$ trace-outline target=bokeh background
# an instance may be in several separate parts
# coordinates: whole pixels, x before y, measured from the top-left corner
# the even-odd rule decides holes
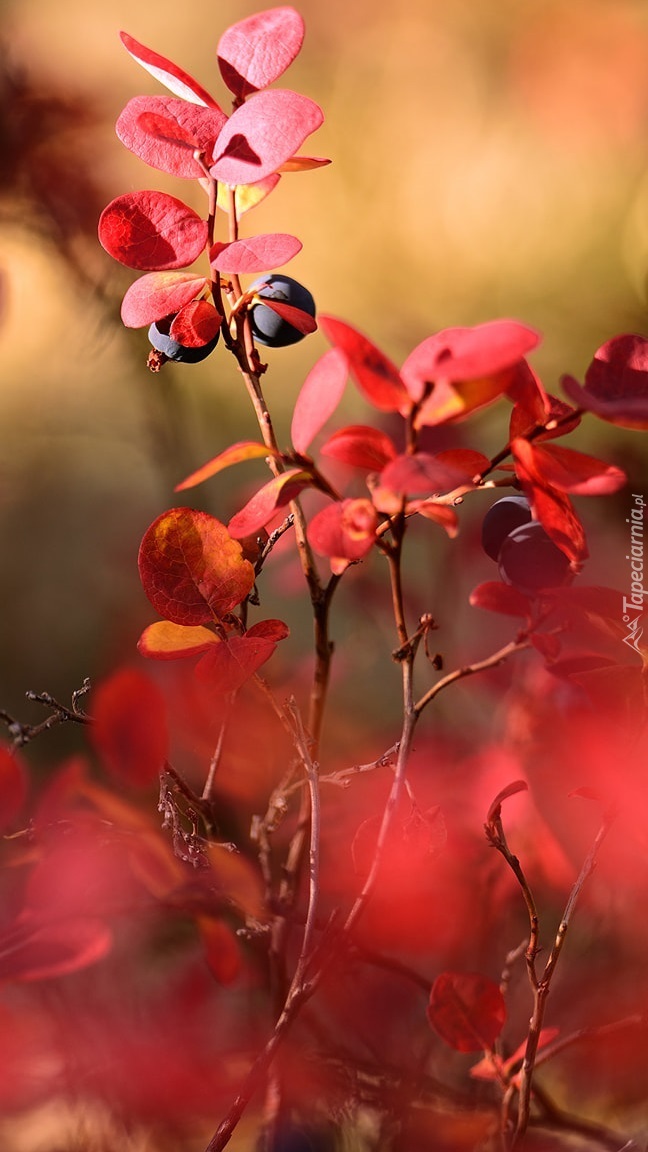
[[[284,82],[321,102],[327,118],[311,149],[334,160],[328,169],[283,179],[279,190],[256,211],[255,230],[291,230],[305,245],[289,271],[310,286],[320,307],[365,329],[399,363],[416,342],[441,327],[509,315],[541,329],[544,341],[532,361],[551,391],[564,371],[581,377],[595,349],[612,334],[648,328],[648,13],[642,0],[513,0],[376,2],[335,0],[323,5],[304,0],[307,42]],[[118,320],[119,299],[133,276],[106,257],[96,242],[96,220],[103,203],[130,188],[165,187],[199,206],[200,190],[153,172],[124,150],[114,135],[113,122],[131,95],[160,90],[120,47],[119,28],[175,59],[224,100],[214,54],[221,30],[260,6],[252,2],[192,3],[182,9],[167,0],[83,4],[78,0],[3,0],[0,225],[2,304],[0,331],[0,704],[16,709],[27,687],[67,695],[85,675],[96,676],[129,653],[150,612],[137,581],[135,559],[140,536],[151,519],[174,502],[173,484],[232,440],[254,432],[234,371],[222,354],[197,367],[169,367],[157,378],[146,372],[146,334],[123,331]],[[302,378],[326,343],[318,335],[272,358],[268,382],[281,436]],[[606,450],[640,482],[644,459],[641,438],[590,424],[576,439]],[[594,578],[614,554],[605,535],[625,520],[625,495],[606,503]],[[225,518],[234,508],[217,482],[196,491],[194,503]],[[502,413],[479,421],[467,441],[476,447],[502,443]],[[467,585],[478,582],[480,561],[471,550]],[[361,403],[350,395],[346,411],[360,418]],[[259,470],[236,474],[251,484]]]

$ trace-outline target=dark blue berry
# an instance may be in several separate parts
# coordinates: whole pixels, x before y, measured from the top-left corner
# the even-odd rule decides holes
[[[499,571],[503,580],[527,595],[533,595],[543,589],[559,586],[567,582],[571,577],[569,561],[565,554],[550,538],[540,523],[531,522],[517,527],[507,535],[501,546],[499,554]]]
[[[256,343],[271,347],[281,347],[295,344],[306,335],[270,308],[262,304],[256,303],[249,310],[252,332]],[[271,274],[258,279],[250,288],[257,296],[288,304],[314,317],[316,309],[314,300],[311,294],[303,285],[291,278],[280,274]]]
[[[162,354],[168,360],[185,363],[197,363],[205,359],[215,348],[219,338],[220,331],[206,344],[198,347],[186,347],[170,337],[169,332],[174,316],[172,315],[150,325],[148,335],[149,341],[154,349]]]
[[[482,545],[485,552],[494,560],[498,561],[500,549],[504,540],[515,528],[531,522],[532,516],[528,500],[523,496],[510,495],[496,501],[487,512],[482,523]]]

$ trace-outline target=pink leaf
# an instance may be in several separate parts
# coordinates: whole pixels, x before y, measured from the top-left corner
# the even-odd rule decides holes
[[[259,235],[229,243],[219,243],[214,245],[210,253],[211,266],[220,272],[238,274],[255,273],[269,270],[282,266],[293,258],[302,248],[302,243],[295,237],[288,234],[277,233],[271,234]]]
[[[213,648],[202,657],[196,666],[195,671],[197,677],[208,684],[211,691],[218,693],[228,694],[240,688],[272,655],[276,646],[274,640],[261,636],[246,636],[234,636]]]
[[[242,510],[233,516],[228,525],[230,535],[237,539],[248,536],[262,528],[273,518],[277,511],[297,496],[304,488],[312,485],[313,481],[309,473],[298,469],[289,469],[263,486],[248,502]]]
[[[266,446],[257,442],[243,441],[231,445],[176,486],[175,491],[187,489],[205,481],[224,469],[241,462],[254,459],[263,459],[276,454]]]
[[[204,175],[204,170],[193,157],[194,150],[203,153],[206,165],[212,162],[215,143],[228,118],[218,107],[199,107],[184,100],[163,95],[135,96],[127,104],[116,121],[116,132],[123,145],[150,166],[181,178],[197,179]]]
[[[348,362],[345,354],[336,347],[326,352],[316,363],[307,376],[297,398],[292,418],[291,431],[292,444],[297,453],[304,454],[317,434],[336,409],[342,398],[348,375]]]
[[[528,791],[528,784],[523,780],[517,780],[512,782],[500,790],[490,805],[487,814],[486,822],[489,826],[494,821],[499,819],[501,815],[501,806],[503,802],[513,796],[522,792]]]
[[[272,89],[252,96],[232,114],[218,140],[217,153],[211,172],[215,179],[231,185],[255,183],[277,170],[323,122],[322,110],[312,100],[288,90]]]
[[[190,75],[166,58],[143,45],[128,34],[122,31],[120,35],[121,40],[130,55],[146,70],[175,95],[189,102],[210,107],[218,107],[211,95],[196,82]]]
[[[182,267],[192,263],[206,247],[209,225],[179,199],[159,191],[139,191],[125,194],[112,201],[102,212],[99,223],[99,240],[108,253],[123,264],[134,269],[163,271]]]
[[[312,548],[319,554],[330,558],[333,571],[340,574],[351,562],[357,562],[367,555],[375,541],[375,532],[378,521],[376,511],[369,499],[349,499],[327,505],[315,515],[308,527],[308,538]]]
[[[320,316],[320,326],[329,341],[346,354],[351,372],[360,390],[376,408],[386,411],[408,412],[411,406],[411,402],[397,368],[367,337],[341,320],[329,315]]]
[[[475,973],[444,972],[437,977],[432,987],[428,1009],[428,1018],[431,1025],[446,1043],[460,1052],[469,1052],[492,1048],[504,1025],[506,1018],[506,1007],[500,988],[494,981]]]
[[[384,432],[371,426],[361,425],[351,425],[340,429],[334,433],[321,448],[321,454],[352,466],[379,472],[398,455],[391,438]]]
[[[266,87],[280,77],[300,52],[304,36],[304,21],[295,8],[284,6],[257,13],[236,23],[225,31],[218,44],[218,64],[225,84],[238,97],[244,97],[255,91]]]
[[[121,317],[125,326],[135,328],[147,326],[176,312],[199,296],[205,289],[208,283],[206,278],[192,273],[168,271],[148,273],[138,278],[129,288],[123,298],[121,309]]]
[[[497,320],[470,327],[458,327],[446,329],[426,339],[414,349],[403,365],[402,376],[413,398],[420,400],[427,386],[442,380],[455,384],[494,376],[515,365],[538,344],[540,338],[537,332],[517,322],[509,320]]]
[[[470,594],[469,601],[472,606],[498,613],[518,617],[529,618],[531,611],[531,603],[525,595],[512,586],[499,581],[489,581],[478,585]]]
[[[192,348],[201,347],[210,342],[219,331],[222,319],[215,306],[206,300],[195,300],[182,308],[174,318],[169,329],[169,336],[183,346]]]

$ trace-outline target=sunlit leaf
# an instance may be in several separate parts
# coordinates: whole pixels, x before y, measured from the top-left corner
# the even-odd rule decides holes
[[[285,302],[267,297],[258,297],[262,302],[264,308],[269,308],[283,318],[293,327],[305,335],[308,335],[317,330],[317,323],[315,319],[311,314]]]
[[[401,374],[414,400],[420,400],[429,386],[444,380],[455,385],[499,376],[504,370],[513,367],[538,344],[540,338],[537,332],[515,321],[507,320],[496,320],[470,327],[457,327],[445,329],[426,339],[415,348],[403,364]]]
[[[231,445],[226,449],[190,475],[175,487],[175,491],[187,489],[205,481],[225,469],[238,463],[254,459],[262,459],[279,454],[262,444],[254,441],[242,441]]]
[[[506,1007],[501,990],[495,982],[479,974],[473,973],[443,972],[436,979],[432,987],[428,1009],[428,1019],[433,1028],[446,1043],[461,1052],[469,1052],[492,1048],[506,1021]]]
[[[147,597],[162,617],[178,624],[191,625],[204,624],[229,612],[245,599],[254,586],[254,568],[243,558],[240,546],[221,522],[206,513],[186,508],[174,508],[164,513],[154,521],[145,534],[139,549],[140,577]]]
[[[221,37],[218,44],[218,63],[225,85],[238,97],[244,97],[255,91],[266,87],[281,76],[298,54],[302,45],[305,31],[303,19],[293,7],[283,6],[256,13],[230,26]]]
[[[106,251],[117,260],[131,268],[139,270],[161,271],[178,268],[191,264],[207,246],[208,224],[180,200],[163,192],[153,191],[139,191],[124,194],[112,201],[102,212],[99,223],[99,239]]]
[[[236,539],[250,535],[265,527],[274,517],[278,510],[295,498],[304,488],[313,485],[313,480],[309,473],[299,469],[289,469],[263,486],[248,502],[242,510],[234,515],[228,525],[230,534]]]
[[[219,638],[210,630],[202,626],[185,626],[165,620],[154,622],[143,631],[137,644],[138,650],[143,656],[156,659],[175,659],[191,656],[202,652],[212,645],[219,642]]]
[[[93,708],[94,722],[90,730],[91,739],[101,757],[107,772],[117,780],[133,786],[146,786],[157,779],[168,752],[168,737],[165,701],[157,685],[144,673],[131,667],[118,670],[99,684],[93,695]]]
[[[350,465],[372,471],[380,472],[397,455],[395,447],[390,437],[380,429],[365,425],[350,425],[337,430],[322,446],[321,454]]]
[[[191,103],[208,106],[217,107],[215,100],[190,75],[166,58],[140,43],[128,34],[122,31],[120,35],[120,39],[129,53],[137,62],[175,95]]]
[[[217,107],[199,107],[184,100],[163,95],[135,96],[126,105],[116,122],[116,133],[123,144],[149,166],[181,178],[198,179],[205,175],[204,169],[194,158],[194,151],[201,153],[207,166],[212,162],[215,144],[227,120],[226,114]]]
[[[220,135],[211,172],[215,179],[231,185],[249,184],[259,181],[274,172],[294,154],[306,138],[323,123],[323,114],[318,105],[308,98],[288,90],[272,89],[252,96],[232,114]]]
[[[320,325],[328,340],[347,355],[351,373],[360,390],[375,407],[381,410],[407,412],[411,406],[411,402],[397,368],[367,337],[343,321],[330,315],[320,316]]]
[[[246,185],[239,185],[231,189],[223,183],[218,184],[217,201],[218,208],[226,212],[230,212],[230,192],[233,192],[236,217],[238,221],[248,211],[255,207],[265,199],[279,183],[280,177],[278,173],[273,173],[258,182]]]
[[[348,361],[345,354],[339,349],[332,348],[320,357],[308,374],[299,393],[294,407],[291,426],[291,439],[295,451],[300,454],[306,453],[312,441],[336,409],[342,398],[348,376]]]
[[[241,274],[263,272],[279,267],[291,260],[302,249],[302,243],[297,238],[288,234],[277,233],[259,235],[229,243],[218,243],[213,246],[210,253],[211,266],[222,273]]]
[[[184,306],[197,298],[206,289],[208,282],[206,278],[192,273],[175,271],[148,273],[138,278],[125,293],[121,307],[121,319],[127,327],[137,328],[147,326],[177,312]]]

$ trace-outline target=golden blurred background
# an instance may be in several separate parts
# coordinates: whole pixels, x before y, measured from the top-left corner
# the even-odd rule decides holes
[[[327,122],[308,146],[334,163],[318,172],[289,176],[247,222],[256,230],[293,231],[305,246],[288,271],[311,288],[319,306],[366,330],[398,363],[417,342],[437,329],[509,315],[540,329],[545,337],[532,362],[553,392],[563,371],[581,377],[596,347],[619,331],[648,331],[648,10],[642,0],[409,0],[404,4],[305,0],[297,5],[308,27],[303,53],[281,81],[321,103]],[[236,373],[220,350],[202,366],[168,366],[157,378],[146,372],[146,334],[123,330],[117,317],[120,298],[133,276],[105,256],[96,239],[96,220],[103,203],[132,188],[163,187],[199,206],[199,190],[149,169],[121,147],[112,124],[130,96],[161,89],[124,51],[117,36],[121,28],[180,64],[220,99],[226,100],[216,65],[216,43],[225,27],[263,6],[250,2],[155,1],[3,0],[0,223],[1,322],[0,327],[0,706],[23,712],[27,688],[67,697],[86,675],[95,677],[132,652],[140,628],[152,618],[136,577],[136,550],[147,523],[174,502],[173,484],[233,440],[255,435],[252,418],[239,396]],[[325,345],[318,335],[271,357],[267,388],[283,437],[301,380]],[[639,478],[646,458],[640,438],[599,426],[583,435]],[[226,519],[234,509],[226,486],[213,481],[190,501]],[[362,406],[350,395],[347,409],[358,417]],[[236,474],[251,483],[258,472]],[[500,414],[498,445],[506,434]]]

